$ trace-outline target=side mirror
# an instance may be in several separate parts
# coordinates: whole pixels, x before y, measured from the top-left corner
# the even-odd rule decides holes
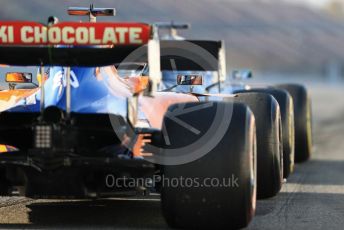
[[[200,75],[178,75],[177,78],[177,85],[203,85],[203,77]]]
[[[235,80],[242,80],[249,79],[253,77],[252,71],[248,70],[234,70],[232,74],[232,78]]]
[[[32,73],[14,72],[8,72],[7,74],[6,72],[6,77],[5,81],[9,83],[15,83],[13,84],[24,83],[32,83]]]

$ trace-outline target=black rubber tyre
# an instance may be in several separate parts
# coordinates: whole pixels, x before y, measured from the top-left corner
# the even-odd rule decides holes
[[[278,85],[275,88],[287,90],[291,95],[293,99],[294,105],[294,110],[295,132],[295,162],[299,163],[304,162],[310,159],[312,152],[312,121],[311,100],[308,94],[307,90],[304,86],[296,84],[284,84]]]
[[[283,174],[284,178],[288,178],[291,173],[293,172],[294,168],[295,139],[294,118],[294,109],[293,100],[291,96],[287,91],[282,89],[266,88],[255,88],[251,89],[245,91],[250,92],[266,93],[272,95],[277,101],[280,107],[282,125],[283,147]],[[238,93],[245,92],[241,90],[242,91],[237,91]]]
[[[283,150],[282,141],[281,118],[280,111],[278,103],[274,97],[265,93],[255,93],[245,92],[243,93],[238,93],[235,99],[236,101],[248,105],[254,114],[256,120],[257,138],[257,199],[263,199],[273,197],[280,191],[283,181]]]
[[[207,131],[218,108],[233,106],[232,118],[228,128],[219,140],[219,142],[212,150],[202,157],[192,162],[181,165],[171,166],[162,166],[162,174],[164,177],[164,181],[183,177],[184,179],[188,178],[195,179],[200,182],[200,186],[180,186],[167,186],[163,184],[161,190],[162,210],[166,220],[169,225],[174,228],[201,229],[236,229],[246,227],[254,216],[256,201],[256,150],[255,146],[256,140],[254,116],[247,106],[239,103],[213,102],[214,106],[202,110],[202,111],[185,114],[178,116],[180,120],[189,124],[202,131]],[[165,127],[171,143],[170,148],[180,147],[180,143],[194,143],[195,139],[195,134],[178,125],[172,120],[165,117],[164,121]],[[203,186],[207,177],[219,181],[233,177],[237,178],[237,184],[231,184],[231,186]],[[206,103],[185,103],[185,108]],[[168,111],[172,111],[175,107],[171,106]],[[163,154],[168,154],[166,150],[163,150]]]

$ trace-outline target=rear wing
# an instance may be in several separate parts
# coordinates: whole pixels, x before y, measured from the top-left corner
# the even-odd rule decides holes
[[[112,65],[123,61],[128,55],[130,53],[141,47],[137,45],[133,45],[129,46],[122,46],[111,48],[95,48],[93,49],[80,47],[74,48],[65,48],[43,47],[0,47],[0,63],[4,65],[17,66],[62,66],[71,67],[75,66],[86,67],[96,67]]]
[[[147,44],[151,37],[151,26],[143,23],[119,23],[103,22],[99,23],[83,22],[63,22],[55,24],[51,26],[46,26],[42,24],[34,22],[9,21],[1,22],[0,20],[0,45],[3,46],[37,46],[60,45],[91,46],[89,45],[112,45],[117,46],[138,45]]]
[[[226,77],[225,47],[224,42],[222,41],[196,40],[160,40],[161,67],[161,71],[218,71],[219,75],[219,80],[224,81]]]
[[[151,83],[150,92],[155,92],[161,79],[160,64],[160,51],[159,40],[157,36],[153,36],[156,30],[147,24],[141,23],[115,23],[105,22],[101,23],[91,22],[65,22],[53,24],[47,26],[33,22],[0,22],[0,64],[26,66],[40,66],[40,74],[44,75],[44,66],[66,66],[66,109],[67,119],[70,119],[71,109],[71,92],[70,67],[75,66],[98,67],[111,65],[120,62],[137,49],[144,49],[148,59],[150,81]],[[135,124],[138,114],[137,109],[131,108],[138,108],[138,99],[136,97],[127,99],[128,120]],[[44,109],[44,80],[40,81],[41,94],[40,107],[42,112]]]
[[[159,37],[161,41],[161,70],[182,70],[205,71],[218,71],[219,82],[226,81],[226,68],[225,45],[224,41],[196,40],[187,40],[182,37],[178,36],[177,31],[189,29],[191,25],[187,23],[177,23],[173,22],[159,22],[154,24],[159,31]],[[172,49],[175,49],[174,53],[184,53],[183,57],[172,55],[170,55]],[[167,36],[162,34],[160,30],[164,30],[169,32]],[[171,60],[173,60],[173,65],[171,65]]]
[[[0,21],[0,63],[5,65],[36,66],[85,66],[92,67],[105,66],[120,62],[124,59],[132,52],[139,48],[147,50],[150,75],[153,85],[157,85],[160,80],[160,71],[159,40],[153,36],[152,26],[142,23],[118,23],[104,22],[100,23],[82,22],[63,22],[50,26],[46,26],[42,24],[34,22],[12,21]]]

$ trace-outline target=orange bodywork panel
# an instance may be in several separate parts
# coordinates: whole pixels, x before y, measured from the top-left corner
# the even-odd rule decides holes
[[[18,149],[12,146],[2,145],[0,145],[0,154],[6,152],[17,151]]]
[[[0,153],[7,152],[7,147],[4,145],[0,145]]]
[[[170,106],[177,103],[195,102],[199,101],[197,97],[187,94],[176,93],[170,92],[158,92],[154,94],[154,97],[140,97],[140,106],[142,111],[145,115],[149,122],[152,128],[158,129],[162,129],[162,125],[164,116]],[[150,142],[150,137],[149,139],[150,134],[142,134],[138,136],[138,137],[133,149],[133,153],[134,157],[146,157],[151,155],[153,153],[144,153],[143,149],[145,145]]]
[[[141,109],[144,113],[150,123],[151,127],[157,129],[161,129],[164,115],[166,112],[169,106],[178,103],[195,102],[199,102],[198,98],[192,95],[180,93],[168,92],[158,92],[154,94],[154,97],[144,97],[140,98],[140,103]]]
[[[35,88],[37,89],[22,89],[8,90],[0,91],[0,101],[8,101],[12,98],[10,97],[14,97],[18,99],[18,102],[21,99],[25,98],[33,94],[38,91],[39,88]]]
[[[38,88],[34,89],[22,89],[8,90],[0,91],[0,112],[4,111],[14,106],[17,102],[34,94],[40,89]]]

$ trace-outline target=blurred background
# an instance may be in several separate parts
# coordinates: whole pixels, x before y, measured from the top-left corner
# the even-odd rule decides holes
[[[344,0],[192,0],[92,0],[58,0],[15,0],[1,0],[0,15],[0,20],[31,20],[45,22],[48,16],[53,15],[58,17],[62,20],[80,20],[67,15],[66,10],[68,6],[87,6],[92,3],[99,7],[117,7],[117,15],[114,20],[123,21],[127,20],[132,21],[152,22],[165,21],[188,22],[192,24],[192,29],[181,34],[189,38],[199,38],[222,39],[226,40],[228,70],[244,68],[253,70],[257,79],[262,78],[268,78],[272,80],[291,78],[296,81],[316,81],[337,84],[344,81]],[[107,17],[102,20],[112,20]]]

